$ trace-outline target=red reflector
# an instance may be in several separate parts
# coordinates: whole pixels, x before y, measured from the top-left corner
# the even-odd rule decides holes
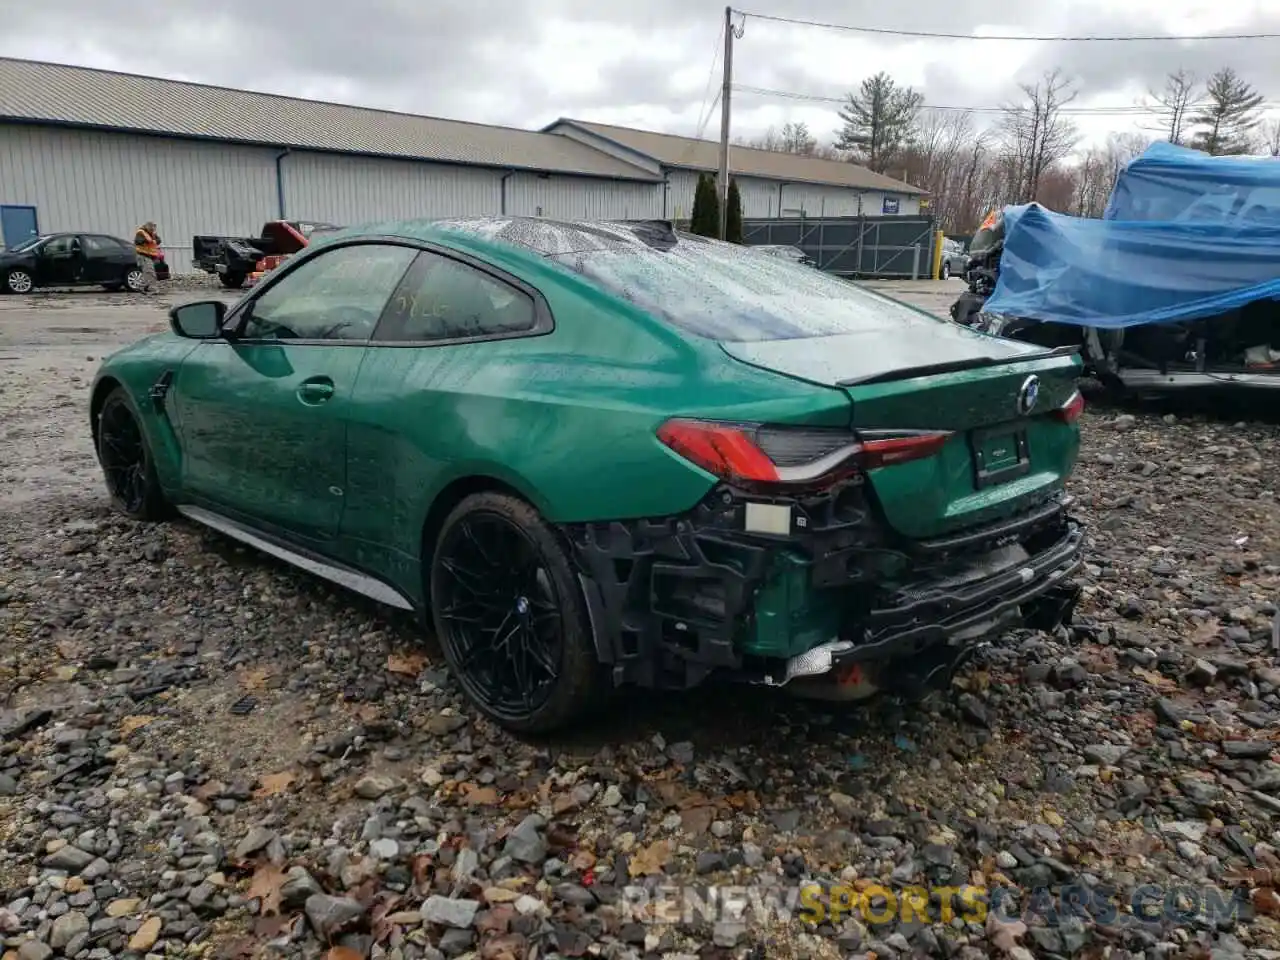
[[[865,441],[859,456],[859,462],[864,469],[887,466],[921,459],[931,456],[940,450],[950,437],[950,433],[930,433],[918,435]]]
[[[658,438],[673,451],[712,474],[728,481],[777,482],[779,478],[775,465],[755,444],[743,430],[733,425],[676,419],[665,422],[657,432]]]
[[[1061,420],[1068,424],[1076,422],[1083,413],[1085,406],[1085,401],[1080,391],[1076,390],[1068,400],[1056,413]]]

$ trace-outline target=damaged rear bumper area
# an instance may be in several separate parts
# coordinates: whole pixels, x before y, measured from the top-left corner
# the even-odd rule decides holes
[[[666,519],[575,525],[565,530],[574,547],[601,662],[612,668],[615,682],[653,688],[690,688],[712,675],[787,688],[825,698],[850,699],[896,686],[906,692],[948,676],[982,638],[1022,624],[1047,630],[1069,621],[1079,589],[1070,579],[1080,565],[1083,529],[1069,514],[1070,499],[1059,493],[1003,521],[934,540],[909,540],[896,536],[879,521],[866,484],[857,480],[811,496],[769,499],[719,486],[689,514]],[[763,506],[770,511],[767,526],[756,522]]]

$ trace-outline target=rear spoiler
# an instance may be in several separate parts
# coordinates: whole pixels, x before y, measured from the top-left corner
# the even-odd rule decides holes
[[[1017,358],[999,358],[983,357],[938,363],[889,371],[864,378],[854,378],[838,381],[837,385],[843,387],[889,382],[1007,364],[1015,362],[1071,356],[1081,353],[1081,345],[1065,345],[1043,353]]]

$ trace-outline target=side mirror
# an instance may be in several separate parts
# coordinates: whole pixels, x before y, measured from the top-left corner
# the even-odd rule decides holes
[[[221,336],[221,326],[227,310],[227,304],[222,301],[212,300],[195,302],[176,306],[170,310],[170,324],[173,331],[179,336],[192,339],[214,339]]]

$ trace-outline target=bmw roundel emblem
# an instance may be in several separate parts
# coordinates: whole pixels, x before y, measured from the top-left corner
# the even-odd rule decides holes
[[[1022,384],[1017,397],[1017,407],[1019,414],[1026,415],[1032,411],[1038,400],[1040,384],[1037,376],[1031,374]]]

